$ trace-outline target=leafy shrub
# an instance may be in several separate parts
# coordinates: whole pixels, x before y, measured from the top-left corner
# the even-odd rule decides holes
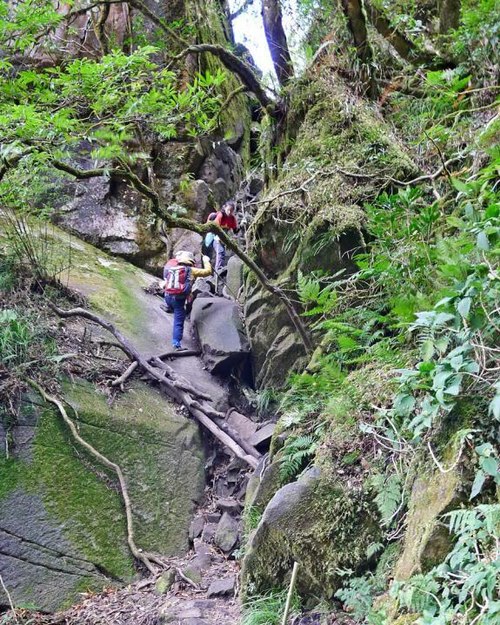
[[[500,532],[500,504],[478,505],[472,510],[457,510],[445,515],[449,522],[449,529],[456,537],[456,543],[444,562],[424,575],[416,575],[406,582],[395,582],[390,593],[405,609],[422,614],[418,622],[422,625],[446,625],[454,623],[490,625],[497,623],[500,617],[500,551],[498,539]]]

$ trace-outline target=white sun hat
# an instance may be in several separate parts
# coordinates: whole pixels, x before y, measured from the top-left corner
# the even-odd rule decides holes
[[[180,251],[175,254],[175,256],[176,260],[181,264],[183,264],[194,265],[195,261],[193,253],[188,251]]]

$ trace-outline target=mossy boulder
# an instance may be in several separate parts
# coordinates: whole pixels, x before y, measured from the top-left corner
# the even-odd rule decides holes
[[[296,482],[287,485],[278,490],[267,506],[258,526],[249,542],[248,549],[243,561],[242,580],[245,595],[265,592],[270,588],[284,586],[295,561],[299,562],[298,589],[301,594],[331,598],[342,582],[338,570],[344,568],[358,569],[366,563],[366,549],[370,543],[379,541],[380,533],[376,512],[362,491],[349,491],[339,483],[335,483],[322,477],[318,468],[310,470]]]
[[[2,576],[16,605],[29,605],[47,611],[55,610],[76,600],[80,591],[100,590],[103,586],[132,580],[136,570],[127,543],[125,516],[116,476],[75,443],[58,413],[44,406],[27,402],[23,409],[28,416],[22,427],[33,431],[30,454],[23,453],[22,458],[0,459],[0,531],[2,547]],[[197,427],[178,413],[158,392],[138,383],[109,406],[107,397],[85,382],[66,382],[63,386],[64,397],[72,408],[70,414],[77,424],[81,436],[123,469],[127,483],[132,507],[136,542],[142,548],[168,555],[181,554],[188,548],[188,529],[195,501],[202,496],[204,484],[202,449]]]
[[[407,527],[402,554],[395,567],[394,576],[395,580],[405,580],[418,573],[424,573],[443,561],[452,546],[452,540],[446,525],[442,519],[442,515],[457,506],[461,499],[461,478],[458,468],[447,473],[437,472],[418,478],[413,485],[409,506],[407,521]]]

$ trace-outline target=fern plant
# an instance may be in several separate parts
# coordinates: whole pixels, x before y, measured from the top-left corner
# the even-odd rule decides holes
[[[289,482],[301,472],[310,462],[314,457],[318,442],[318,436],[308,434],[289,438],[280,452],[280,478],[282,482]]]
[[[382,520],[382,525],[389,527],[398,511],[402,506],[403,500],[402,482],[399,474],[393,473],[388,475],[376,474],[371,479],[371,484],[377,494],[374,499]]]
[[[449,529],[456,537],[456,543],[444,562],[424,575],[416,575],[405,582],[395,582],[391,590],[391,595],[399,602],[400,606],[412,612],[418,612],[421,616],[418,622],[422,625],[450,625],[454,623],[467,624],[495,625],[500,620],[500,542],[500,504],[482,504],[472,509],[456,510],[445,515],[449,525]]]

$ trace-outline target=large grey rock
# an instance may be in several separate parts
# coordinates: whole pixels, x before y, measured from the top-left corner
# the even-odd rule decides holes
[[[42,499],[37,495],[19,489],[10,493],[0,504],[0,574],[15,604],[28,604],[42,608],[48,611],[54,611],[70,598],[76,600],[78,589],[101,587],[114,582],[102,571],[98,570],[93,562],[85,558],[65,536],[63,525],[55,523],[46,510]],[[8,602],[2,599],[2,591],[0,595],[0,604]]]
[[[246,280],[246,291],[244,305],[245,322],[251,347],[255,371],[255,385],[260,388],[271,387],[278,388],[284,385],[291,371],[298,370],[306,364],[305,350],[300,338],[292,327],[287,311],[281,303],[252,278]]]
[[[235,299],[237,298],[243,283],[243,263],[237,256],[233,256],[228,260],[227,267],[226,281],[229,296]]]
[[[362,490],[346,489],[339,483],[322,478],[318,468],[310,470],[296,482],[286,485],[277,491],[267,506],[257,528],[251,538],[242,565],[242,586],[259,594],[267,588],[285,586],[295,561],[300,565],[298,592],[330,598],[343,582],[338,570],[349,567],[355,570],[367,563],[366,550],[370,543],[379,541],[381,536],[378,513]]]
[[[242,174],[242,159],[226,142],[218,142],[211,153],[206,158],[198,173],[198,177],[202,179],[211,187],[214,193],[218,186],[218,191],[221,192],[220,179],[225,183],[224,191],[228,197],[218,199],[224,201],[233,195],[237,190]]]
[[[259,449],[262,447],[266,447],[269,448],[270,442],[276,427],[276,423],[267,423],[253,434],[250,438],[249,441],[250,444]]]
[[[234,302],[220,298],[204,299],[196,299],[192,309],[191,318],[193,327],[201,348],[203,362],[211,373],[227,375],[238,365],[244,362],[249,356],[250,348],[237,305]]]
[[[238,433],[241,437],[245,439],[249,439],[256,432],[258,428],[258,424],[254,422],[250,419],[244,415],[238,412],[232,407],[226,419],[227,424]]]
[[[78,593],[87,590],[100,591],[103,587],[132,580],[135,572],[127,540],[123,505],[113,473],[104,472],[102,466],[76,446],[61,422],[59,415],[36,404],[29,410],[29,396],[22,402],[20,424],[13,430],[14,440],[11,451],[15,456],[14,461],[6,464],[0,459],[2,470],[0,502],[0,573],[16,605],[31,605],[44,611],[54,611],[78,598]],[[204,486],[202,452],[198,429],[173,409],[157,391],[137,382],[132,383],[128,392],[109,405],[106,397],[88,383],[65,382],[62,393],[76,411],[80,435],[122,468],[127,484],[134,516],[135,539],[142,548],[172,556],[184,553],[188,547],[188,529],[195,501],[201,499]]]
[[[186,206],[189,211],[192,212],[198,221],[202,222],[206,220],[207,214],[211,210],[207,208],[210,192],[210,188],[204,180],[194,180],[189,185],[188,189],[183,194]]]

